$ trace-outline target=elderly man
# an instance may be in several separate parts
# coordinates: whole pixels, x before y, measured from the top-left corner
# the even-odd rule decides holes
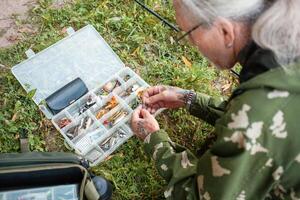
[[[186,31],[192,43],[197,46],[201,53],[209,59],[220,69],[231,69],[237,62],[243,66],[240,76],[240,85],[226,103],[200,93],[167,86],[158,86],[148,89],[143,98],[145,108],[139,107],[134,113],[132,119],[132,127],[137,137],[144,140],[146,153],[153,158],[158,172],[168,183],[167,189],[164,194],[167,199],[219,199],[228,200],[235,199],[239,200],[252,199],[300,199],[300,144],[298,114],[300,110],[300,63],[300,0],[234,0],[230,1],[210,0],[174,0],[177,21],[182,30]],[[159,125],[152,115],[158,108],[179,108],[186,107],[190,113],[214,125],[218,138],[213,147],[200,158],[196,158],[190,151],[172,142],[164,130],[160,130]]]

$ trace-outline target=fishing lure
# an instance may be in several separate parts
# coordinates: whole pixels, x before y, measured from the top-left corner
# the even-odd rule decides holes
[[[60,119],[57,124],[58,124],[59,128],[61,128],[61,129],[65,127],[71,123],[72,121],[69,119],[65,117],[61,119]]]
[[[93,119],[87,116],[83,118],[82,118],[77,126],[76,126],[72,128],[68,131],[67,131],[66,135],[70,138],[68,139],[72,139],[76,138],[76,137],[81,135],[93,125],[94,121]]]
[[[114,95],[110,101],[109,101],[97,112],[96,117],[98,119],[99,119],[107,113],[112,109],[116,107],[119,104],[115,96]]]
[[[103,151],[107,151],[109,150],[118,143],[120,139],[124,138],[126,136],[126,132],[121,128],[119,128],[113,135],[102,142],[99,146]]]
[[[128,114],[129,113],[123,110],[122,110],[120,111],[119,111],[113,114],[113,115],[103,122],[103,123],[106,127],[111,128],[118,123],[124,119]]]

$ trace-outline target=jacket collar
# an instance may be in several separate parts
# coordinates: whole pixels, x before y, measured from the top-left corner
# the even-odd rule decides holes
[[[263,49],[253,42],[250,42],[240,53],[238,57],[239,62],[242,66],[242,69],[240,75],[240,83],[242,83],[270,70],[273,69],[280,67],[275,58],[275,56],[273,52],[272,51]]]
[[[274,55],[271,51],[265,50],[259,47],[254,43],[250,43],[240,54],[240,62],[243,66],[240,79],[241,84],[233,93],[230,99],[231,99],[243,93],[248,90],[257,89],[269,89],[287,91],[291,93],[296,93],[300,94],[300,62],[293,65],[289,66],[282,67],[277,63]]]

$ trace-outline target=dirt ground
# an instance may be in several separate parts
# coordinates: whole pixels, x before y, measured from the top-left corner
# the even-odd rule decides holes
[[[34,31],[34,27],[27,21],[30,21],[28,15],[28,11],[36,5],[35,0],[0,0],[0,48],[7,47],[12,45],[22,38],[22,32],[27,32]]]
[[[37,5],[36,0],[0,0],[0,48],[8,47],[14,44],[23,39],[24,33],[31,34],[36,32],[36,27],[31,22],[29,14],[30,9]],[[70,0],[53,0],[53,7],[56,8],[62,7],[66,2],[70,2]]]
[[[33,20],[31,19],[30,10],[37,6],[37,0],[0,0],[0,49],[3,48],[9,47],[24,39],[29,34],[33,34],[37,31],[37,27],[32,22]],[[61,151],[65,149],[62,139],[58,140],[59,134],[48,121],[43,123],[47,126],[45,126],[45,130],[43,136],[46,143],[46,149],[49,151]],[[73,0],[53,0],[52,8],[57,9],[63,7],[67,3],[71,2]],[[10,69],[0,63],[0,74],[2,69]],[[1,90],[1,84],[0,87]]]

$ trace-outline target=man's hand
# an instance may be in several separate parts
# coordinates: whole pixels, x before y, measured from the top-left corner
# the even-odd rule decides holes
[[[143,102],[145,105],[147,110],[152,114],[154,114],[158,109],[163,108],[178,108],[183,107],[185,106],[187,97],[189,93],[189,91],[180,88],[168,86],[154,86],[145,91],[144,95],[143,96]]]
[[[137,108],[133,114],[131,124],[133,131],[134,132],[136,136],[143,140],[150,134],[151,134],[159,130],[159,125],[155,118],[146,110],[144,109],[141,106]]]

